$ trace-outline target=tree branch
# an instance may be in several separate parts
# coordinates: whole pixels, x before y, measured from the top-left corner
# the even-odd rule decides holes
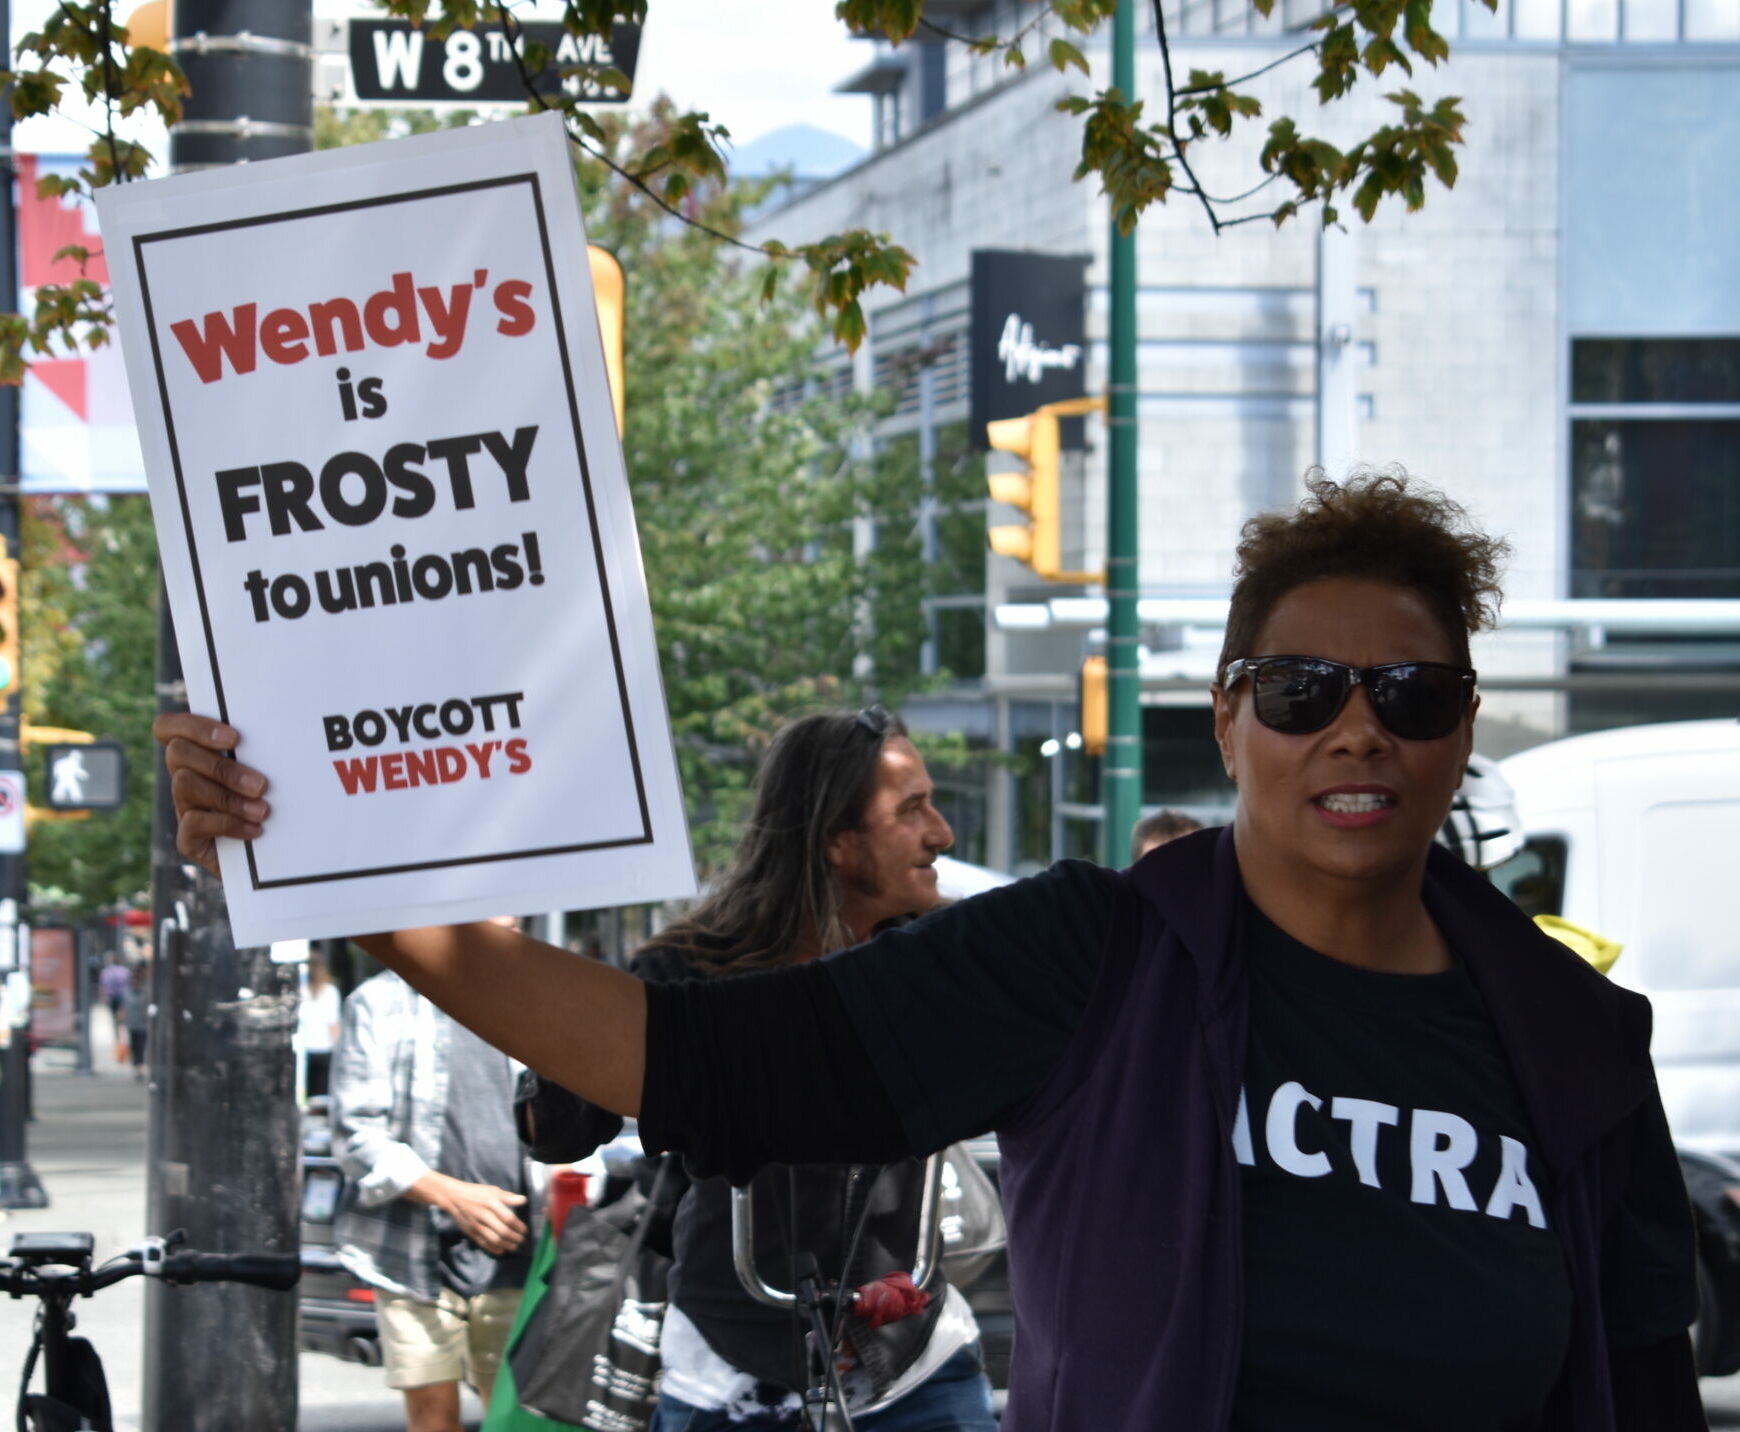
[[[105,135],[110,157],[112,182],[126,182],[121,174],[114,127],[114,94],[116,86],[113,65],[113,33],[112,0],[103,0],[102,12],[104,32],[102,37],[105,101]]]
[[[667,214],[728,245],[769,258],[782,257],[758,245],[752,244],[714,227],[674,206],[648,184],[642,174],[631,171],[613,159],[604,149],[589,142],[587,137],[566,126],[568,138],[578,149],[596,159],[644,195]],[[509,12],[503,0],[495,0],[495,9],[509,41],[509,47],[523,87],[540,112],[553,108],[535,86],[535,78],[527,69],[521,47],[522,28],[519,20]]]
[[[1239,203],[1254,196],[1280,178],[1280,174],[1272,174],[1248,190],[1236,195],[1224,197],[1204,196],[1211,204],[1227,205]],[[1195,189],[1182,186],[1175,186],[1177,191],[1183,193],[1199,193]],[[1226,221],[1222,220],[1223,226],[1243,220]]]
[[[1317,50],[1321,42],[1313,41],[1248,74],[1216,84],[1183,88],[1177,91],[1178,98],[1228,89],[1259,77],[1303,55]],[[1155,1],[1158,10],[1159,0]]]
[[[988,52],[997,49],[1006,49],[1017,46],[1054,12],[1053,4],[1044,4],[1037,15],[1007,40],[991,37],[974,37],[963,35],[947,28],[921,15],[917,25],[945,40],[949,40]]]
[[[1177,133],[1177,94],[1174,88],[1170,48],[1163,12],[1163,0],[1153,0],[1157,39],[1161,50],[1167,95],[1167,130],[1172,139],[1179,164],[1190,182],[1189,191],[1195,193],[1201,202],[1215,234],[1218,235],[1222,226],[1211,201],[1206,195],[1188,160],[1185,143],[1180,140]]]

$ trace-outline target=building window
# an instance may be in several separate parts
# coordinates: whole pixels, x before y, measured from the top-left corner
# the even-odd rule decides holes
[[[1571,595],[1583,598],[1740,597],[1740,339],[1628,339],[1590,338],[1572,341],[1570,429],[1572,516]]]
[[[1143,807],[1180,808],[1206,823],[1219,823],[1227,819],[1236,801],[1236,789],[1227,777],[1215,738],[1212,709],[1206,705],[1142,707],[1143,766]]]

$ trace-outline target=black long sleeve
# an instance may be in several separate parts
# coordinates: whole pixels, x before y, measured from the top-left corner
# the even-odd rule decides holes
[[[648,989],[647,1065],[640,1128],[647,1147],[680,1149],[693,1171],[746,1182],[763,1163],[882,1163],[924,1154],[1004,1125],[1042,1086],[1074,1033],[1096,977],[1120,877],[1114,872],[1072,860],[1037,876],[950,906],[813,964],[753,975]]]
[[[721,979],[647,987],[647,1068],[640,1115],[640,1136],[647,1151],[679,1150],[694,1177],[721,1175],[742,1186],[766,1163],[887,1163],[912,1154],[899,1118],[834,985],[820,964]]]

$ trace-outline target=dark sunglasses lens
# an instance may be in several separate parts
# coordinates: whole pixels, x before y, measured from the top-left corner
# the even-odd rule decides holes
[[[1344,673],[1331,665],[1305,660],[1279,660],[1260,663],[1251,672],[1255,714],[1264,726],[1284,734],[1305,734],[1322,729],[1336,716],[1347,690]]]
[[[1380,719],[1391,732],[1405,739],[1422,740],[1439,739],[1453,733],[1462,715],[1464,684],[1461,673],[1452,667],[1412,664],[1390,668],[1369,678],[1370,695]]]

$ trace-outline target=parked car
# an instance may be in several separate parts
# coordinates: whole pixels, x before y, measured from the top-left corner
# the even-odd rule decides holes
[[[1670,1126],[1678,1145],[1740,1160],[1740,882],[1734,878],[1735,851],[1740,848],[1740,721],[1708,720],[1641,726],[1591,733],[1532,748],[1502,761],[1527,837],[1522,851],[1492,872],[1494,880],[1529,913],[1558,915],[1624,946],[1611,978],[1650,997],[1654,1013],[1652,1053]]]
[[[1692,1331],[1699,1376],[1725,1376],[1740,1370],[1740,1164],[1711,1154],[1680,1149],[1680,1161],[1697,1226],[1700,1315]]]
[[[1561,916],[1623,947],[1610,977],[1649,996],[1654,1012],[1652,1059],[1697,1223],[1701,1314],[1693,1332],[1700,1375],[1740,1372],[1740,883],[1733,876],[1734,852],[1740,845],[1740,721],[1708,720],[1629,727],[1573,737],[1520,752],[1499,765],[1513,791],[1525,838],[1521,849],[1489,873],[1528,914]]]
[[[346,1180],[332,1152],[327,1099],[312,1099],[302,1122],[301,1254],[303,1274],[299,1287],[299,1345],[303,1351],[322,1353],[372,1366],[379,1366],[381,1358],[373,1288],[349,1272],[339,1260],[332,1229]]]

